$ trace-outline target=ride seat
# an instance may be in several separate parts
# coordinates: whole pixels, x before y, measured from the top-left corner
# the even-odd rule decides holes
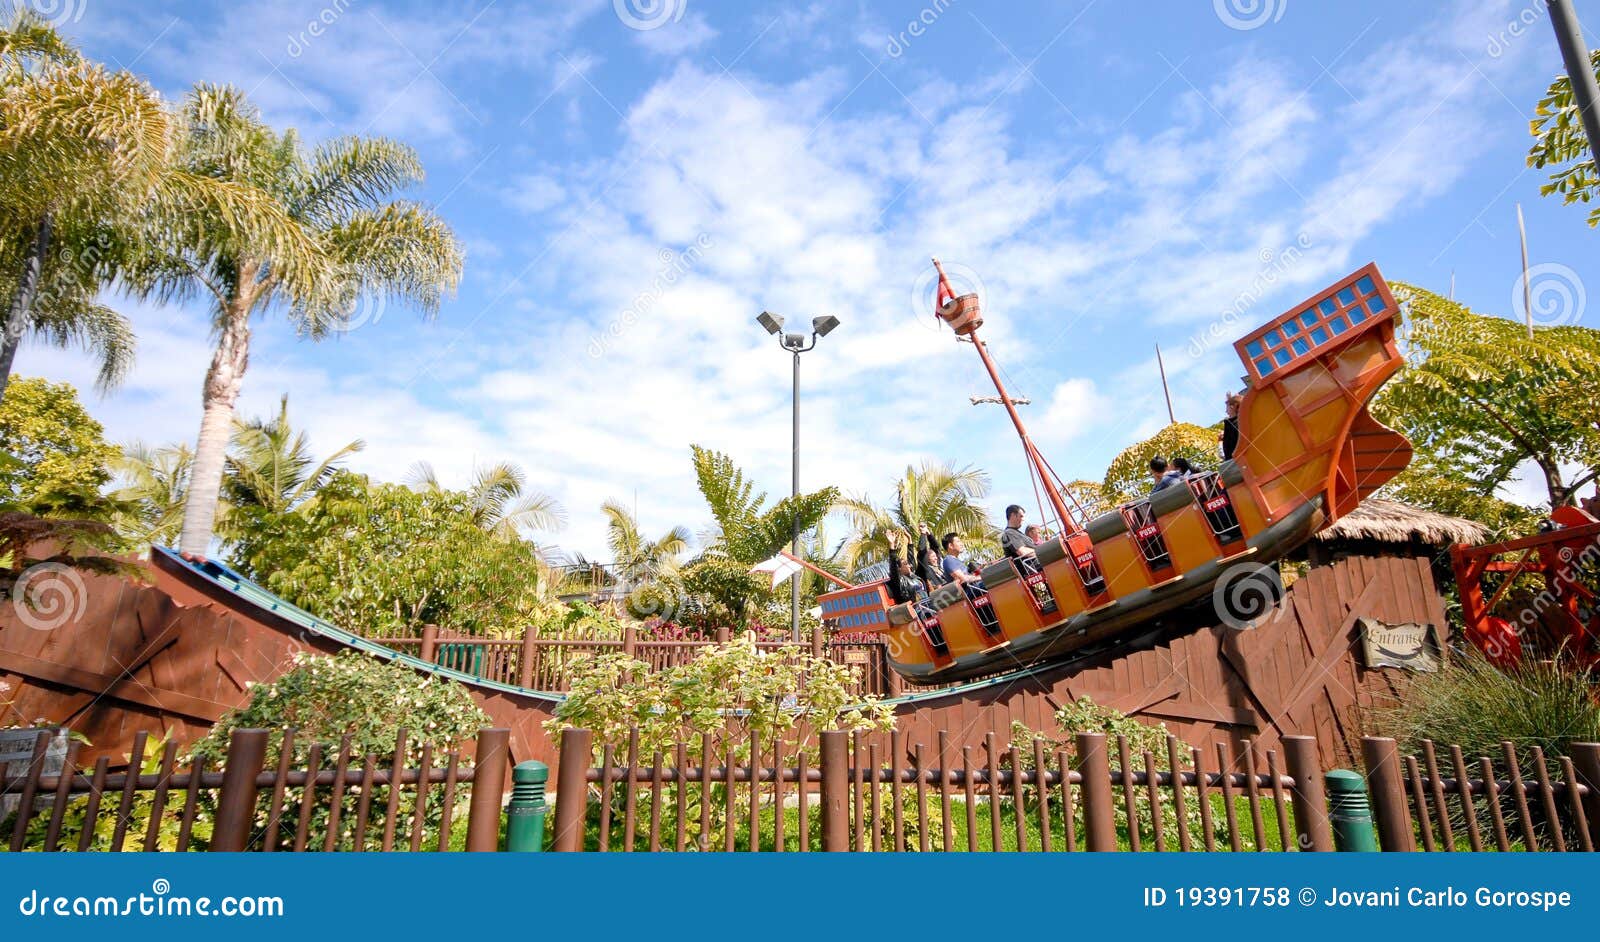
[[[886,615],[889,625],[898,627],[910,624],[916,620],[912,603],[904,603],[893,606],[889,609]]]
[[[981,573],[982,582],[987,589],[991,590],[1018,578],[1018,571],[1011,558],[1002,558],[984,568]]]
[[[960,583],[952,582],[935,590],[930,596],[930,602],[936,611],[941,611],[954,605],[960,604],[967,599]]]

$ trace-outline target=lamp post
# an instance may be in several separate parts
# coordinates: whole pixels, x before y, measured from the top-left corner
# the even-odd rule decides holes
[[[792,458],[792,497],[797,499],[799,495],[800,417],[800,355],[814,348],[818,340],[832,332],[841,322],[832,315],[812,318],[809,341],[804,332],[783,332],[784,318],[763,310],[756,321],[770,334],[777,338],[781,348],[791,352],[793,363]],[[799,620],[800,592],[799,577],[797,573],[791,577],[791,638],[797,644],[801,639]],[[797,515],[792,518],[791,553],[798,559],[801,554],[799,543],[799,519]]]

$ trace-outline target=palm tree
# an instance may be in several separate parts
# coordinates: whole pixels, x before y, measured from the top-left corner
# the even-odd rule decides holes
[[[470,501],[472,523],[504,540],[520,539],[524,530],[557,530],[565,524],[565,512],[554,498],[544,493],[527,489],[525,474],[514,464],[503,462],[477,468],[465,491]],[[407,483],[414,489],[428,493],[441,493],[446,490],[430,462],[418,461],[409,471]]]
[[[115,464],[121,485],[110,495],[124,510],[115,521],[117,531],[140,546],[169,545],[176,540],[180,529],[193,453],[186,445],[180,444],[153,449],[138,441],[122,447],[122,458]]]
[[[133,336],[126,319],[97,301],[100,287],[129,272],[152,242],[191,246],[210,236],[195,229],[195,220],[212,219],[216,228],[234,235],[246,230],[278,253],[298,259],[306,254],[280,208],[229,181],[194,173],[175,163],[174,116],[151,87],[133,75],[85,61],[42,17],[19,9],[0,30],[0,297],[4,299],[4,321],[0,328],[0,397],[8,380],[19,345],[30,334],[56,344],[79,343],[100,359],[100,385],[117,382],[132,360]]]
[[[363,440],[353,440],[318,462],[312,455],[306,434],[293,428],[289,418],[287,394],[281,396],[279,413],[272,418],[236,421],[226,462],[227,471],[222,486],[223,500],[230,507],[257,507],[268,513],[283,513],[292,509],[314,494],[337,472],[343,459],[365,448]]]
[[[688,550],[690,533],[686,527],[675,526],[660,538],[652,540],[643,535],[633,514],[619,502],[607,501],[601,507],[607,518],[608,545],[612,554],[615,574],[624,582],[635,584],[647,584],[675,574],[682,557]]]
[[[104,261],[80,244],[98,229],[125,223],[157,183],[167,154],[169,116],[152,88],[127,72],[111,72],[87,62],[40,15],[18,7],[0,30],[0,225],[0,287],[6,306],[0,349],[0,397],[4,393],[19,345],[30,332],[57,343],[82,342],[102,358],[101,383],[110,384],[126,369],[132,336],[124,319],[96,302]]]
[[[927,524],[938,539],[953,531],[972,547],[980,550],[993,542],[993,531],[987,511],[977,502],[989,494],[990,483],[986,472],[972,468],[954,469],[947,463],[925,462],[919,467],[908,466],[904,474],[895,484],[896,501],[890,506],[878,507],[864,495],[840,500],[839,507],[850,519],[856,532],[840,549],[840,562],[848,573],[885,559],[889,552],[889,533],[894,530],[914,538],[922,524]]]
[[[382,138],[345,137],[326,142],[308,153],[293,130],[279,134],[263,123],[258,110],[237,89],[201,84],[192,89],[181,111],[177,163],[185,174],[227,183],[274,207],[291,222],[292,237],[280,238],[247,220],[231,226],[220,211],[190,213],[183,228],[155,247],[130,283],[137,294],[170,302],[205,297],[212,305],[216,347],[203,387],[203,412],[180,542],[182,550],[203,555],[211,544],[235,405],[248,363],[251,323],[254,316],[282,308],[302,333],[316,339],[344,328],[361,297],[374,296],[412,305],[431,316],[459,282],[463,254],[452,231],[435,213],[417,204],[388,198],[396,191],[422,181],[420,158],[407,146]]]

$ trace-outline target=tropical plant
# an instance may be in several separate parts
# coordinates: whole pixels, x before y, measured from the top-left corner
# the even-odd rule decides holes
[[[85,60],[38,14],[18,6],[0,32],[0,244],[0,285],[7,306],[0,348],[0,397],[4,396],[17,349],[30,332],[60,343],[80,340],[101,356],[101,382],[111,384],[126,368],[132,351],[131,334],[122,318],[94,300],[105,271],[94,254],[80,251],[81,243],[127,223],[158,182],[167,153],[169,116],[152,88],[127,72],[110,72]]]
[[[951,532],[958,533],[971,548],[979,549],[995,540],[987,510],[978,502],[989,494],[990,482],[986,472],[972,468],[955,469],[947,464],[925,462],[919,467],[908,466],[903,476],[895,482],[895,499],[891,505],[881,508],[864,495],[843,498],[837,506],[849,517],[855,533],[841,546],[838,563],[849,572],[886,559],[889,553],[889,533],[895,531],[915,537],[921,525],[928,525],[937,539]]]
[[[234,238],[246,232],[276,258],[306,258],[298,232],[278,205],[261,198],[258,192],[174,161],[177,138],[172,114],[154,90],[135,76],[87,61],[41,16],[16,8],[0,34],[0,285],[6,304],[0,344],[0,397],[22,339],[30,333],[56,343],[80,342],[101,360],[100,384],[114,383],[130,364],[134,341],[126,320],[96,300],[100,286],[143,269],[147,252],[180,249],[205,257],[216,238]]]
[[[506,540],[520,539],[526,530],[556,530],[565,524],[565,512],[554,498],[544,493],[528,489],[525,474],[514,464],[503,462],[477,468],[465,491],[472,503],[473,522],[482,529]],[[414,464],[407,481],[415,489],[436,494],[445,490],[432,465],[424,460]]]
[[[527,542],[501,540],[477,526],[471,496],[458,492],[421,493],[400,485],[371,483],[364,477],[343,470],[329,479],[314,497],[284,513],[252,507],[235,508],[229,522],[231,561],[241,572],[294,603],[352,632],[367,635],[413,635],[428,623],[471,634],[501,636],[520,633],[542,604],[538,550]]]
[[[224,182],[250,195],[290,222],[286,239],[246,218],[233,226],[217,211],[195,211],[175,235],[154,246],[129,282],[138,295],[168,301],[203,297],[212,303],[216,348],[202,388],[204,408],[180,541],[182,550],[203,554],[210,549],[235,406],[248,361],[252,318],[273,310],[283,309],[303,335],[318,339],[348,327],[362,298],[386,299],[413,305],[431,315],[459,281],[463,253],[448,226],[430,210],[411,202],[387,199],[392,193],[422,180],[422,164],[412,149],[387,139],[351,137],[330,140],[308,153],[295,132],[275,133],[237,88],[197,85],[182,106],[175,165],[190,176]]]
[[[635,585],[649,584],[677,574],[682,556],[688,551],[690,534],[684,526],[675,526],[659,538],[648,538],[641,530],[632,512],[620,503],[615,500],[604,502],[601,509],[607,519],[607,543],[612,555],[614,571],[623,581]]]
[[[138,441],[123,446],[121,456],[114,464],[118,482],[111,495],[123,509],[115,521],[116,528],[133,546],[173,545],[179,534],[193,453],[186,445],[178,444],[154,449]]]
[[[1564,204],[1592,202],[1600,183],[1591,149],[1577,105],[1573,98],[1570,78],[1562,73],[1553,82],[1535,108],[1535,117],[1530,123],[1530,132],[1535,139],[1527,157],[1527,166],[1538,169],[1554,168],[1547,183],[1541,186],[1541,195],[1561,194]],[[1590,52],[1590,68],[1600,72],[1600,49]],[[1600,206],[1589,212],[1588,224],[1593,227],[1600,224]]]
[[[1550,506],[1572,504],[1578,491],[1600,475],[1600,331],[1576,326],[1535,327],[1530,338],[1527,327],[1504,318],[1476,314],[1462,305],[1422,289],[1402,284],[1395,287],[1404,308],[1400,340],[1408,367],[1386,385],[1374,404],[1374,415],[1405,433],[1423,459],[1416,474],[1399,476],[1392,490],[1416,500],[1454,488],[1461,500],[1436,509],[1461,513],[1473,509],[1467,498],[1490,499],[1528,462],[1543,476]],[[1427,487],[1430,479],[1453,484],[1453,488]]]
[[[1121,451],[1110,464],[1100,487],[1099,499],[1111,507],[1148,495],[1151,485],[1149,461],[1159,455],[1169,461],[1176,457],[1185,457],[1197,468],[1215,467],[1218,461],[1217,438],[1218,430],[1187,423],[1172,423],[1152,436]]]
[[[289,419],[288,398],[286,394],[281,397],[278,414],[270,418],[236,421],[226,462],[226,471],[221,492],[226,505],[234,508],[253,507],[272,513],[281,513],[292,509],[317,492],[338,470],[342,460],[365,447],[360,439],[351,441],[319,461],[313,457],[306,434],[293,427]]]
[[[839,498],[837,488],[828,487],[815,492],[784,498],[771,508],[766,507],[766,493],[756,493],[754,483],[748,480],[728,455],[691,444],[693,463],[699,488],[711,510],[716,523],[716,530],[710,544],[731,559],[748,565],[767,559],[791,543],[793,532],[807,532],[819,524]]]

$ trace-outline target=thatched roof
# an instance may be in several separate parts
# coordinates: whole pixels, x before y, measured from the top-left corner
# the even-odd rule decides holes
[[[1456,543],[1477,544],[1485,542],[1490,534],[1489,528],[1474,521],[1426,510],[1393,500],[1370,498],[1361,503],[1357,508],[1316,534],[1315,539],[1322,541],[1367,540],[1394,543],[1406,543],[1417,541],[1437,546],[1448,546]]]

